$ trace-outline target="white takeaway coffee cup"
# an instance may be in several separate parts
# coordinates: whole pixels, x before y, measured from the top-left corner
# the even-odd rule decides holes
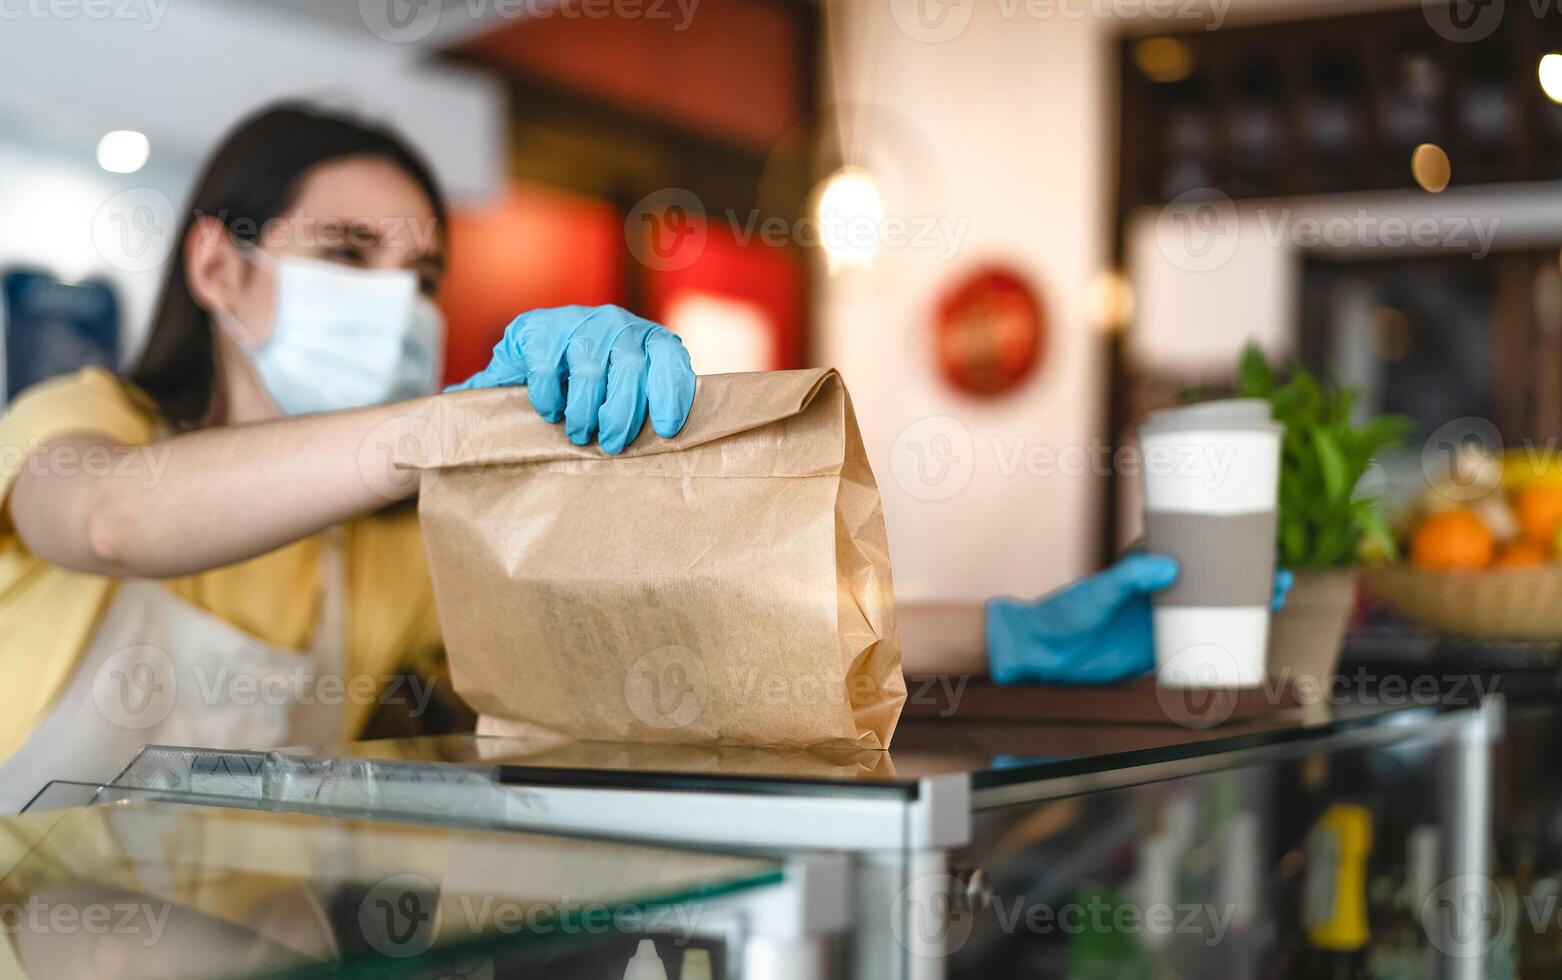
[[[1168,555],[1180,563],[1177,582],[1153,597],[1153,623],[1158,681],[1165,686],[1211,688],[1257,687],[1264,682],[1274,570],[1279,466],[1283,426],[1272,419],[1268,403],[1260,399],[1231,399],[1154,412],[1139,431],[1145,484],[1145,548],[1151,553]]]

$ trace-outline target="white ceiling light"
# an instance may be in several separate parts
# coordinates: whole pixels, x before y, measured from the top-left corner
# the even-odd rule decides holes
[[[1544,92],[1553,102],[1562,103],[1562,54],[1554,53],[1548,53],[1541,58],[1538,68],[1539,82]]]
[[[103,136],[97,145],[97,161],[103,170],[114,173],[133,173],[141,169],[148,160],[150,147],[147,137],[140,132],[127,130],[111,131]]]
[[[866,265],[877,251],[884,214],[882,199],[877,185],[870,174],[861,168],[847,166],[837,171],[826,180],[819,195],[818,214],[821,241],[833,263]]]

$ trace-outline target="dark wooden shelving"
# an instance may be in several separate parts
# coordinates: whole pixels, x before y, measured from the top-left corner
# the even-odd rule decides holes
[[[1455,185],[1562,179],[1562,110],[1542,93],[1537,78],[1538,59],[1548,51],[1562,51],[1562,5],[1547,5],[1537,17],[1532,5],[1513,6],[1489,37],[1461,44],[1438,34],[1421,7],[1312,20],[1163,35],[1185,47],[1189,69],[1183,78],[1151,77],[1136,61],[1135,50],[1146,38],[1138,34],[1121,39],[1122,88],[1120,212],[1164,202],[1193,189],[1212,188],[1238,199],[1314,193],[1404,189],[1415,186],[1408,161],[1416,145],[1435,142],[1449,154]]]

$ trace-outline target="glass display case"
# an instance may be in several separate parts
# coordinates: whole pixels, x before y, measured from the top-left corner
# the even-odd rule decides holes
[[[1348,635],[1344,660],[1350,669],[1364,669],[1380,677],[1438,676],[1461,679],[1467,686],[1502,695],[1504,706],[1502,733],[1492,752],[1491,805],[1492,817],[1491,866],[1492,917],[1504,927],[1503,946],[1516,952],[1513,975],[1528,980],[1562,976],[1562,769],[1562,758],[1553,750],[1562,734],[1562,643],[1555,641],[1500,641],[1443,635],[1408,622],[1383,609],[1371,608],[1364,622]]]
[[[637,840],[640,847],[716,852],[782,879],[764,887],[743,877],[744,929],[715,956],[727,976],[914,978],[1009,975],[1073,977],[1238,976],[1485,976],[1503,937],[1484,913],[1490,842],[1491,746],[1502,721],[1501,702],[1460,693],[1361,690],[1317,704],[1212,726],[907,717],[890,752],[655,746],[466,736],[358,743],[261,753],[150,747],[109,787],[52,786],[34,806],[214,807],[281,817],[518,836],[566,834]],[[500,975],[607,976],[599,971],[562,968]],[[558,837],[560,874],[581,841]]]
[[[788,870],[778,861],[586,839],[211,805],[198,797],[58,785],[40,804],[73,803],[88,793],[97,805],[34,811],[0,824],[0,892],[9,942],[0,942],[1,976],[150,978],[370,976],[503,977],[566,970],[576,976],[621,975],[630,956],[660,959],[675,976],[683,963],[710,977],[740,972],[728,962],[741,953],[756,910],[787,889]]]
[[[1464,737],[1436,725],[1412,737],[1379,742],[1347,740],[1327,750],[1277,754],[1249,752],[1229,766],[1173,779],[1056,797],[1015,793],[977,811],[971,844],[954,854],[956,864],[985,869],[981,898],[950,923],[950,976],[1165,977],[1241,980],[1247,978],[1501,976],[1485,967],[1486,942],[1458,945],[1462,935],[1437,904],[1441,899],[1487,901],[1489,893],[1460,884],[1460,875],[1484,876],[1484,853],[1460,850],[1465,834],[1482,832],[1484,816],[1464,806],[1463,793],[1478,803]]]

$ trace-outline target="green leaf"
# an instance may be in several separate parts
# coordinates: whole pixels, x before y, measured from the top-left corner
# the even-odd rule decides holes
[[[1337,423],[1341,429],[1349,429],[1357,393],[1350,389],[1344,389],[1335,393],[1333,400],[1330,414],[1333,421]]]
[[[1377,500],[1354,498],[1356,489],[1378,452],[1401,443],[1413,429],[1408,419],[1383,415],[1356,426],[1352,415],[1360,393],[1327,385],[1297,363],[1288,364],[1284,383],[1256,345],[1249,345],[1242,353],[1236,369],[1237,392],[1242,396],[1266,398],[1273,417],[1284,426],[1277,521],[1277,548],[1283,560],[1292,567],[1338,567],[1356,562],[1363,537],[1370,539],[1387,554],[1394,554],[1392,537]]]
[[[1379,501],[1374,498],[1363,498],[1353,502],[1352,516],[1358,529],[1390,560],[1397,559],[1397,545],[1380,508]]]
[[[1311,434],[1321,472],[1325,498],[1330,501],[1338,501],[1348,498],[1355,482],[1350,479],[1348,465],[1332,433],[1325,429],[1315,429]]]
[[[1286,522],[1280,529],[1280,541],[1281,549],[1288,565],[1298,566],[1305,565],[1308,551],[1305,525],[1300,522]]]
[[[1261,350],[1256,343],[1250,342],[1243,351],[1237,367],[1237,390],[1242,396],[1268,398],[1276,388],[1274,374]]]

